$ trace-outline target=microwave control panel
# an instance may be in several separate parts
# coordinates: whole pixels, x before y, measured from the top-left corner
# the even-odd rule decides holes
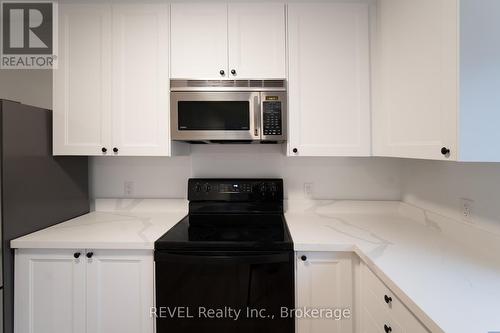
[[[280,136],[283,134],[282,121],[283,123],[282,110],[282,102],[278,96],[266,96],[266,98],[263,102],[263,134],[266,136],[274,136],[272,135]]]

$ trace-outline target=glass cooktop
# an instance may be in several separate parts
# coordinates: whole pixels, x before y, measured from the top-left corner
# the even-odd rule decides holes
[[[293,249],[292,242],[283,214],[208,214],[206,215],[188,215],[165,234],[155,243],[155,249],[166,250],[183,250],[187,249],[198,250],[274,250]]]

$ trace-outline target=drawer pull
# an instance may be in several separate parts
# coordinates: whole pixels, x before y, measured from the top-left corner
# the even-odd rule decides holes
[[[388,333],[392,332],[392,328],[390,326],[386,325],[384,325],[384,329],[385,333]]]
[[[390,304],[392,301],[392,297],[388,296],[389,295],[384,295],[384,301],[388,304]]]

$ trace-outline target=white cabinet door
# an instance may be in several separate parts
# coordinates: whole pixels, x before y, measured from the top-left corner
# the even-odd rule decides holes
[[[154,278],[153,253],[141,251],[129,251],[95,250],[91,259],[87,259],[87,332],[98,333],[154,333],[154,320],[150,315],[151,308],[154,304]]]
[[[227,5],[224,3],[171,3],[171,78],[186,78],[219,79],[227,77],[228,60],[227,49]],[[223,75],[219,74],[221,70],[225,73]]]
[[[370,108],[369,5],[361,3],[289,3],[288,8],[289,74],[289,155],[296,156],[369,156],[371,151]]]
[[[286,55],[285,46],[286,35],[285,30],[285,6],[281,3],[230,3],[228,7],[229,77],[236,79],[256,79],[285,78],[286,73],[285,62]]]
[[[52,333],[56,332],[75,333],[85,333],[85,310],[84,306],[85,296],[85,264],[83,260],[83,252],[66,250],[16,250],[15,263],[15,291],[14,314],[15,318],[14,327],[15,333]],[[74,253],[82,253],[78,259],[74,259]]]
[[[374,109],[373,117],[374,127],[374,154],[381,156],[433,159],[457,159],[458,65],[458,9],[456,0],[379,0],[378,5],[377,51],[375,60]],[[448,157],[440,152],[443,147],[450,149],[451,153]]]
[[[111,81],[111,9],[110,5],[85,4],[60,4],[59,9],[59,54],[58,61],[59,67],[53,71],[53,112],[54,122],[53,151],[54,155],[101,155],[103,146],[107,148],[109,153],[110,135]]]
[[[353,263],[352,255],[348,253],[322,252],[317,252],[301,253],[297,253],[296,278],[296,302],[297,309],[307,308],[312,309],[349,309],[352,313],[353,305]],[[325,316],[322,318],[313,319],[303,318],[297,318],[297,333],[353,333],[353,318],[344,318],[340,320],[334,320]]]
[[[118,152],[109,152],[120,156],[127,155],[165,156],[169,155],[169,85],[168,63],[169,55],[168,49],[169,41],[169,8],[167,4],[147,4],[135,5],[119,4],[113,6],[113,105],[112,121],[113,148],[117,148]]]

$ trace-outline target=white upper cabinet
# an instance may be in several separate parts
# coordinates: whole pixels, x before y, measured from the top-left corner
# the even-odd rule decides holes
[[[286,35],[285,28],[285,6],[281,3],[230,3],[228,7],[229,77],[237,79],[256,79],[285,78],[286,72],[285,57],[286,53],[285,48]]]
[[[59,46],[58,69],[53,70],[53,145],[54,155],[96,155],[101,154],[101,149],[109,145],[111,140],[109,129],[110,124],[111,94],[111,14],[109,5],[85,4],[59,4]]]
[[[169,75],[168,68],[169,8],[167,4],[143,4],[139,5],[113,5],[113,68],[114,72],[113,89],[113,115],[112,119],[113,147],[119,149],[118,155],[167,155],[169,151]]]
[[[215,79],[224,78],[228,76],[227,34],[227,5],[224,3],[173,3],[171,6],[171,78],[192,78]]]
[[[457,0],[378,0],[378,31],[374,91],[374,154],[384,156],[407,157],[434,159],[457,158],[457,82],[458,77],[457,38]],[[451,150],[451,156],[446,156],[441,153],[443,146]]]
[[[289,136],[288,153],[292,156],[368,156],[371,152],[370,109],[370,48],[369,5],[365,3],[321,3],[289,3],[288,10],[289,73],[288,79],[289,89]]]
[[[280,3],[172,3],[171,8],[171,78],[212,79],[247,79],[284,78],[286,73],[286,62],[285,5]]]
[[[79,4],[61,4],[59,8],[60,17],[59,38],[59,68],[54,71],[54,155],[141,156],[168,156],[172,154],[169,133],[169,9],[168,4],[156,3],[135,5],[115,2],[111,5]]]
[[[500,149],[492,148],[492,144],[500,142],[500,132],[498,128],[500,121],[500,101],[496,87],[500,84],[500,41],[498,37],[500,9],[499,1],[450,0],[378,0],[377,51],[375,55],[374,126],[374,154],[383,156],[468,161],[500,161]]]

